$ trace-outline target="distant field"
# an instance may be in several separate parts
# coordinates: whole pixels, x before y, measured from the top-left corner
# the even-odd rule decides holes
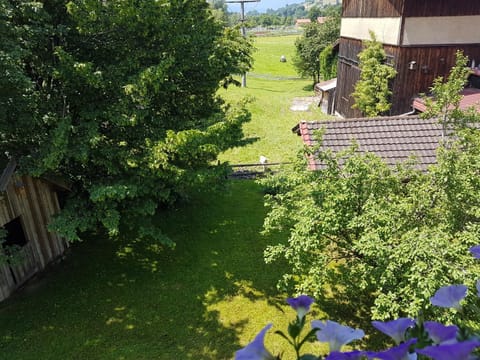
[[[247,88],[240,88],[232,87],[226,90],[221,90],[219,94],[229,101],[234,102],[245,97],[250,97],[254,100],[249,106],[252,116],[252,121],[244,126],[245,137],[252,142],[244,147],[233,149],[221,155],[221,160],[228,161],[233,164],[258,162],[260,155],[266,156],[270,162],[281,162],[290,161],[302,147],[299,137],[293,134],[291,130],[300,120],[316,120],[328,117],[314,105],[309,112],[294,112],[289,109],[292,103],[293,98],[313,96],[312,83],[310,79],[300,79],[296,73],[291,61],[295,52],[294,42],[297,36],[276,36],[272,37],[255,37],[255,45],[257,50],[254,54],[255,62],[254,67],[247,77]],[[280,63],[280,55],[286,55],[287,63]]]
[[[288,77],[298,77],[298,76],[292,64],[292,60],[295,52],[294,43],[298,36],[296,35],[290,35],[288,36],[279,36],[269,37],[271,36],[257,37],[255,40],[256,46],[258,50],[254,53],[255,59],[254,69],[252,71],[253,74],[265,74]],[[286,56],[287,62],[283,63],[279,62],[282,55]]]

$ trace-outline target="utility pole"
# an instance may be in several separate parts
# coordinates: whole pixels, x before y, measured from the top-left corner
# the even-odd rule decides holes
[[[225,3],[240,3],[241,7],[241,18],[240,20],[242,24],[241,29],[241,33],[243,37],[246,37],[245,20],[245,3],[261,2],[259,1],[261,0],[228,0],[230,1],[225,1]],[[246,87],[246,74],[245,72],[242,76],[242,87]]]

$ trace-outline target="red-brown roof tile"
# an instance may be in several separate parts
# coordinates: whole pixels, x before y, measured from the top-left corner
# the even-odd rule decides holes
[[[325,129],[321,149],[337,152],[350,148],[354,142],[358,144],[358,152],[373,152],[384,159],[390,166],[411,158],[415,156],[420,169],[425,170],[431,165],[436,163],[436,152],[442,137],[442,126],[434,119],[422,119],[416,116],[408,117],[393,117],[350,119],[326,121],[301,122],[294,130],[300,136],[306,145],[316,145],[315,134],[319,129]],[[322,168],[320,161],[314,156],[309,156],[309,168],[313,170]]]

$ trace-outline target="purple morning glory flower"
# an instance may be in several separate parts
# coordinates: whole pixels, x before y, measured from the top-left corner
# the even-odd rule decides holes
[[[430,337],[435,344],[448,343],[455,343],[458,330],[459,330],[457,326],[453,325],[449,326],[445,326],[445,325],[437,322],[431,321],[427,321],[423,324]]]
[[[310,307],[314,301],[314,299],[306,295],[301,295],[295,298],[289,298],[286,300],[287,302],[297,313],[298,318],[301,319],[307,314],[310,308]]]
[[[330,347],[330,352],[339,351],[343,345],[347,344],[352,341],[363,338],[365,335],[364,331],[359,329],[354,329],[347,326],[342,325],[333,321],[327,320],[326,322],[315,320],[312,323],[312,328],[316,328],[321,329],[316,332],[317,338],[320,342],[328,342]]]
[[[410,339],[408,341],[384,351],[375,353],[371,353],[370,356],[375,359],[388,360],[416,360],[418,356],[414,353],[409,353],[410,346],[416,343],[418,339]]]
[[[355,351],[347,352],[343,352],[335,351],[330,353],[325,359],[326,360],[361,360],[366,356],[368,356],[366,352],[357,350],[353,350]]]
[[[449,344],[445,344],[434,346],[430,346],[422,349],[418,349],[415,351],[419,354],[425,355],[435,360],[468,360],[471,353],[474,349],[480,346],[480,341],[466,341],[461,343]]]
[[[272,326],[272,324],[269,324],[263,328],[257,335],[254,340],[245,347],[243,349],[239,350],[235,353],[235,360],[275,360],[274,356],[265,348],[264,343],[264,338],[266,333]]]
[[[437,306],[447,308],[454,308],[460,310],[461,308],[460,301],[464,299],[467,294],[467,287],[464,285],[451,285],[449,286],[445,286],[441,288],[436,292],[434,296],[430,298],[431,304]]]
[[[405,334],[407,329],[413,327],[415,324],[415,320],[408,318],[398,318],[398,319],[386,322],[376,321],[372,321],[372,325],[378,330],[382,332],[390,337],[394,340],[397,345],[404,341],[405,341]]]
[[[480,259],[480,245],[476,245],[478,246],[474,246],[470,248],[470,251],[476,259]]]

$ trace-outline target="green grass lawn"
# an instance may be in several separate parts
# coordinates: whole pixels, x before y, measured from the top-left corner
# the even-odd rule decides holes
[[[301,139],[290,131],[300,120],[317,120],[329,117],[322,113],[318,107],[314,106],[307,112],[294,112],[289,109],[295,97],[306,97],[313,96],[312,84],[311,80],[296,78],[296,74],[291,61],[294,51],[294,42],[297,36],[281,36],[279,37],[259,37],[255,39],[256,50],[254,67],[247,77],[247,88],[230,87],[226,90],[221,90],[219,94],[229,101],[234,102],[245,97],[254,99],[248,107],[252,114],[252,121],[244,126],[245,137],[250,141],[248,145],[228,151],[221,156],[221,160],[228,161],[233,164],[248,163],[258,163],[260,155],[266,156],[271,162],[291,161],[302,147]],[[280,57],[283,53],[287,58],[287,63],[280,63]]]
[[[67,260],[57,266],[32,287],[0,305],[0,359],[48,359],[230,359],[235,350],[248,343],[265,324],[273,321],[277,329],[285,329],[287,324],[283,310],[292,318],[295,313],[284,305],[285,295],[276,291],[275,284],[281,273],[281,266],[264,265],[262,254],[264,246],[279,239],[259,236],[265,211],[259,186],[250,181],[236,181],[230,183],[224,192],[197,195],[188,206],[181,206],[159,215],[158,223],[177,244],[175,250],[160,249],[158,245],[124,241],[115,242],[96,237],[74,246]],[[281,351],[282,343],[277,336],[269,333],[267,343],[273,351]]]
[[[251,181],[231,181],[225,191],[198,195],[190,203],[159,214],[158,225],[178,244],[174,250],[163,249],[157,245],[132,241],[111,241],[97,235],[83,243],[74,245],[66,260],[48,271],[40,281],[34,282],[24,291],[0,304],[0,359],[18,360],[43,359],[230,359],[235,351],[247,344],[266,323],[274,322],[275,328],[284,330],[294,314],[285,303],[286,294],[279,293],[275,286],[282,273],[282,264],[264,265],[263,250],[268,243],[276,243],[281,239],[260,236],[265,211],[261,189]],[[317,119],[323,116],[317,109],[303,113],[295,113],[289,110],[293,97],[311,96],[310,81],[301,79],[277,80],[296,76],[290,61],[281,64],[279,59],[282,54],[292,59],[294,36],[257,38],[256,65],[248,79],[248,87],[221,90],[220,94],[229,100],[252,96],[255,100],[249,104],[253,119],[243,129],[251,144],[222,154],[222,160],[237,163],[257,162],[260,155],[266,155],[271,162],[289,161],[302,146],[299,138],[290,129],[302,119]],[[277,354],[286,348],[281,340],[270,331],[266,340],[268,347]]]

